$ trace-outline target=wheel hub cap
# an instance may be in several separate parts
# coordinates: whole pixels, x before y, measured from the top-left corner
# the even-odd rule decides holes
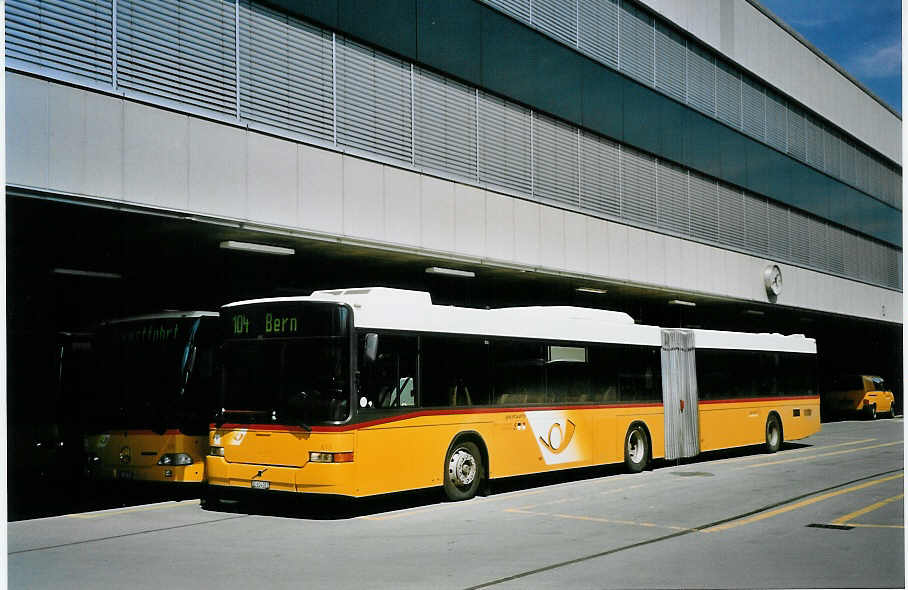
[[[461,449],[455,452],[452,456],[449,465],[449,476],[452,482],[459,486],[467,486],[471,484],[476,476],[476,463],[474,457],[469,453]]]

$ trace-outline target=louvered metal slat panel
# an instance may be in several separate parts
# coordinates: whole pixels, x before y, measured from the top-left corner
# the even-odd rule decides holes
[[[690,170],[689,175],[690,233],[694,237],[712,242],[719,242],[719,218],[718,185],[715,181]]]
[[[387,56],[338,35],[336,39],[337,140],[340,144],[365,150],[388,157],[407,162],[412,158],[412,130],[410,66],[401,60]]]
[[[476,91],[467,86],[418,68],[415,77],[415,160],[417,165],[429,167],[474,179],[478,178],[476,163]]]
[[[869,194],[879,198],[882,198],[881,175],[881,167],[878,161],[873,157],[868,157],[869,169],[869,175],[868,190]]]
[[[806,161],[806,133],[804,115],[803,111],[789,104],[788,113],[788,154],[802,161]]]
[[[746,232],[746,211],[742,191],[719,183],[718,191],[719,199],[719,210],[718,214],[719,224],[719,242],[725,244],[742,249],[747,247]]]
[[[809,257],[809,264],[813,267],[819,269],[828,269],[828,248],[826,230],[826,224],[822,221],[813,217],[809,217],[808,221]]]
[[[828,264],[828,268],[832,273],[843,274],[845,271],[844,258],[844,232],[841,228],[831,225],[827,225]]]
[[[769,256],[778,259],[787,260],[790,256],[791,251],[789,229],[789,208],[772,201],[767,201],[767,252]]]
[[[689,41],[687,56],[687,78],[688,82],[687,95],[687,103],[698,110],[712,117],[716,117],[716,69],[714,56],[711,52],[701,47],[693,41]]]
[[[620,213],[619,158],[617,144],[607,139],[582,131],[580,143],[580,206],[585,210],[618,218]]]
[[[5,5],[6,57],[103,82],[111,83],[112,78],[112,9],[110,0],[75,0],[71,1],[31,0],[8,0]]]
[[[572,47],[577,47],[577,29],[578,13],[577,0],[532,0],[532,24],[554,38]]]
[[[771,146],[784,153],[787,153],[788,117],[788,111],[785,99],[781,96],[767,89],[765,94],[766,116],[766,142]]]
[[[854,146],[846,139],[842,137],[841,148],[841,179],[852,186],[856,185],[855,155],[856,155]]]
[[[867,192],[869,185],[869,160],[864,151],[856,146],[855,151],[855,186],[861,190]]]
[[[117,76],[119,85],[200,107],[231,114],[236,113],[236,50],[234,5],[217,0],[152,1],[120,0],[118,4],[117,35]]]
[[[686,41],[680,34],[661,22],[657,21],[656,26],[655,87],[680,102],[685,103],[686,75]]]
[[[895,200],[895,196],[893,191],[892,172],[888,165],[880,163],[880,168],[882,197],[884,201],[894,206],[898,206]]]
[[[690,235],[690,210],[688,196],[688,181],[686,169],[660,159],[657,163],[657,224],[661,228],[685,235]]]
[[[744,192],[746,237],[747,249],[755,253],[764,254],[768,253],[768,219],[767,202],[765,198]]]
[[[742,128],[745,133],[762,141],[765,141],[766,134],[765,127],[765,120],[764,87],[758,82],[744,75],[742,82]]]
[[[827,173],[834,177],[841,178],[841,142],[836,131],[827,127],[824,130],[824,144],[825,152],[824,157],[825,169]]]
[[[333,140],[333,76],[332,39],[329,33],[255,3],[241,2],[240,8],[240,113],[243,118],[268,124],[326,140]]]
[[[717,102],[717,115],[718,119],[736,129],[741,129],[741,75],[739,70],[726,62],[719,60],[717,66],[716,74]]]
[[[515,17],[526,22],[530,22],[531,18],[531,0],[485,0],[487,4],[492,6],[511,16]]]
[[[534,147],[533,151],[534,163],[534,195],[558,203],[575,207],[579,206],[579,178],[578,135],[575,127],[535,113],[534,118]]]
[[[900,288],[899,279],[899,252],[893,248],[881,245],[884,251],[885,269],[885,285],[892,288]]]
[[[655,161],[653,157],[621,145],[620,152],[621,210],[621,217],[630,220],[643,224],[655,226],[657,214],[656,203],[656,178]]]
[[[619,17],[618,0],[579,0],[579,50],[589,55],[614,69],[618,69],[618,43]]]
[[[791,260],[796,263],[808,265],[810,261],[809,234],[809,226],[808,217],[804,214],[791,208],[789,211],[789,220],[791,251]]]
[[[526,109],[485,93],[480,93],[479,108],[479,174],[480,180],[529,194],[531,190],[530,139],[530,112]]]
[[[824,136],[821,122],[809,114],[806,118],[806,155],[807,163],[819,170],[824,170],[825,166],[825,153]]]
[[[635,79],[651,87],[654,85],[654,18],[647,13],[628,2],[621,2],[619,32],[620,37],[619,52],[619,58],[620,70]]]
[[[866,254],[865,260],[870,260],[869,271],[867,281],[878,284],[882,282],[883,269],[882,258],[878,245],[874,242],[864,238],[864,247]]]
[[[843,258],[844,272],[848,277],[859,278],[860,266],[858,243],[858,237],[854,233],[847,230],[843,230]]]

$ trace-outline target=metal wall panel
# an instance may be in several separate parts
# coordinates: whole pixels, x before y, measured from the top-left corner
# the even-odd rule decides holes
[[[578,9],[577,0],[532,0],[532,24],[554,38],[569,46],[576,47],[577,42]]]
[[[690,219],[691,235],[700,239],[715,243],[719,242],[719,221],[718,182],[690,170],[688,177],[689,185]]]
[[[855,187],[856,181],[856,175],[855,160],[856,152],[853,144],[849,142],[846,138],[842,138],[840,146],[841,162],[841,179]]]
[[[665,447],[665,460],[696,456],[700,449],[698,396],[694,333],[690,330],[662,329],[661,367],[663,395]]]
[[[7,58],[107,83],[112,82],[112,2],[108,0],[7,0],[5,7],[5,46]]]
[[[683,103],[685,102],[686,92],[686,41],[677,31],[657,20],[656,26],[655,67],[655,88]]]
[[[844,231],[840,228],[827,223],[826,234],[828,249],[828,270],[841,275],[845,272],[844,265]]]
[[[688,200],[688,177],[686,169],[663,160],[657,160],[657,225],[661,228],[684,235],[690,235],[690,208]]]
[[[768,200],[767,207],[767,252],[770,257],[784,260],[789,259],[790,255],[789,214],[789,208]]]
[[[240,3],[240,113],[242,117],[272,125],[326,140],[333,140],[334,128],[332,34],[255,3],[244,1]]]
[[[619,58],[620,70],[650,87],[654,86],[654,20],[653,16],[628,2],[620,2],[619,45]]]
[[[534,195],[550,201],[575,207],[579,206],[579,160],[578,156],[579,140],[577,129],[565,123],[535,113],[533,138],[534,144],[533,154],[534,164]]]
[[[804,114],[802,110],[789,104],[788,107],[788,154],[802,161],[806,161],[806,132]]]
[[[403,61],[383,54],[343,37],[336,37],[337,139],[339,144],[365,150],[391,158],[407,162],[412,162],[412,137],[411,72],[409,64]]]
[[[741,77],[740,72],[733,66],[719,59],[717,66],[716,74],[717,104],[717,115],[718,119],[736,129],[741,129],[741,116],[742,100]]]
[[[836,131],[827,127],[824,130],[824,157],[825,169],[827,173],[837,178],[841,178],[841,141]]]
[[[806,153],[807,163],[819,170],[825,170],[825,149],[823,128],[821,122],[811,115],[806,116]]]
[[[747,249],[746,214],[743,194],[741,190],[719,183],[718,190],[718,196],[719,242],[736,248]]]
[[[414,114],[415,164],[425,166],[474,179],[478,178],[476,133],[477,119],[476,107],[477,103],[475,90],[467,86],[422,69],[415,69]]]
[[[808,265],[810,261],[809,233],[809,220],[808,216],[793,209],[789,211],[789,220],[791,251],[790,258],[792,261],[799,264]]]
[[[765,141],[766,133],[766,115],[764,91],[763,85],[749,77],[744,76],[742,80],[742,128],[745,133],[761,141]]]
[[[769,145],[782,152],[787,154],[788,146],[788,113],[787,104],[784,98],[776,93],[767,89],[765,94],[766,114],[766,140]]]
[[[579,19],[578,42],[580,51],[589,55],[614,69],[618,70],[619,18],[618,0],[579,0]]]
[[[479,174],[480,180],[530,194],[532,186],[530,152],[530,110],[485,93],[479,93]]]
[[[236,114],[236,22],[234,5],[217,0],[118,0],[117,17],[117,81],[120,86],[131,88],[180,102],[229,114]]]
[[[748,250],[758,253],[763,253],[768,252],[768,215],[766,198],[744,192],[746,237],[747,246]]]
[[[687,78],[688,82],[687,103],[698,110],[712,117],[716,117],[716,74],[715,59],[711,52],[707,51],[698,44],[693,42],[689,42],[687,56]]]
[[[866,192],[868,191],[869,183],[869,160],[866,154],[862,148],[855,146],[855,186],[859,189]]]
[[[605,138],[582,131],[580,141],[580,205],[584,210],[617,218],[621,215],[619,175],[619,153],[617,144]]]
[[[655,158],[627,147],[621,146],[620,151],[621,211],[621,217],[636,222],[655,226],[657,216],[656,197],[656,179]]]

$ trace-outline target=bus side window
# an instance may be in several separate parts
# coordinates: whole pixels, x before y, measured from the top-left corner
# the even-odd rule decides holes
[[[360,409],[390,408],[415,406],[417,397],[416,380],[417,338],[412,336],[379,335],[377,357],[373,362],[367,362],[364,358],[365,335],[361,334],[358,340],[360,379],[358,396]]]
[[[479,337],[453,337],[423,336],[421,341],[422,385],[421,405],[425,407],[463,407],[489,404],[489,381],[488,377],[489,347],[488,341]]]

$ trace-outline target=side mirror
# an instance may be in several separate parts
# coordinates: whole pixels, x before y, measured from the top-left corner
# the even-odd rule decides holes
[[[363,351],[365,361],[370,363],[376,360],[378,352],[378,334],[374,333],[366,333]]]

